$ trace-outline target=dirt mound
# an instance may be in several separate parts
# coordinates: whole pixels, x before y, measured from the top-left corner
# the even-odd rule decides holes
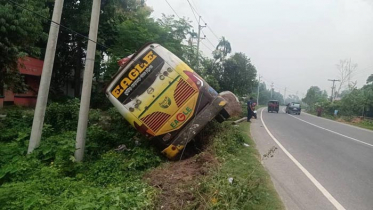
[[[184,160],[173,162],[166,163],[162,166],[155,169],[145,175],[145,179],[153,186],[159,188],[161,192],[161,194],[157,203],[157,209],[183,209],[188,203],[192,202],[196,199],[190,189],[197,185],[196,180],[198,180],[198,177],[204,175],[208,173],[211,167],[215,166],[219,163],[212,154],[208,152],[203,152],[191,158]]]
[[[242,108],[240,103],[238,99],[232,92],[228,91],[225,91],[218,94],[225,99],[228,102],[227,105],[223,108],[227,111],[231,117],[238,117],[242,115]]]
[[[358,124],[362,122],[364,120],[360,117],[356,117],[352,119],[351,122],[352,123],[354,123]]]

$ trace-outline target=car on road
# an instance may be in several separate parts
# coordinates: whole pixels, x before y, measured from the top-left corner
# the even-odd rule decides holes
[[[277,112],[278,114],[279,110],[279,101],[275,100],[270,100],[268,103],[268,112]]]
[[[291,114],[293,114],[300,115],[301,111],[301,107],[300,103],[296,102],[292,102],[288,104],[287,103],[286,109],[286,113]]]

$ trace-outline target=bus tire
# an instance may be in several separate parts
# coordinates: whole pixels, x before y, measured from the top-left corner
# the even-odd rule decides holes
[[[230,118],[230,114],[224,109],[222,109],[219,114],[225,118],[226,119]]]
[[[220,114],[218,114],[215,118],[217,122],[221,123],[225,121],[225,118]]]

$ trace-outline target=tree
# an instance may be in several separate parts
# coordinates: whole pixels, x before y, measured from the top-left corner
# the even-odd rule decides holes
[[[341,59],[338,65],[337,63],[337,67],[339,74],[339,78],[340,82],[338,87],[334,96],[335,97],[341,93],[342,89],[343,88],[347,87],[350,91],[351,90],[355,88],[357,83],[356,81],[354,82],[352,81],[353,75],[355,72],[357,68],[357,64],[351,62],[351,58],[350,60],[346,59],[342,60]]]
[[[214,50],[213,55],[215,59],[216,60],[220,60],[220,61],[224,60],[227,55],[232,51],[231,45],[229,41],[225,39],[224,35],[220,40],[217,46],[215,52]]]
[[[167,16],[163,15],[161,19],[155,20],[149,17],[150,13],[143,12],[135,17],[133,17],[122,22],[117,25],[117,36],[115,42],[108,51],[110,59],[109,60],[104,71],[104,77],[108,79],[118,70],[117,60],[133,53],[146,43],[153,42],[159,43],[185,61],[192,67],[194,56],[192,55],[195,51],[194,46],[188,46],[183,44],[191,30],[191,26],[189,21],[185,19],[176,20],[174,16]]]
[[[301,100],[308,105],[312,110],[316,104],[317,103],[323,103],[328,101],[327,97],[328,99],[327,92],[324,90],[323,92],[319,87],[315,86],[311,86],[307,91],[306,97]]]
[[[372,74],[367,78],[366,83],[369,84],[373,84],[373,74]]]
[[[360,89],[354,89],[351,93],[342,98],[341,103],[341,114],[347,116],[351,116],[356,115],[358,116],[363,115],[364,111],[364,109],[366,106],[366,99],[364,96],[364,91]]]
[[[243,53],[236,53],[228,59],[223,62],[221,71],[217,76],[220,86],[222,90],[229,90],[237,94],[243,95],[246,94],[250,94],[257,85],[256,82],[256,74],[257,72],[255,66],[252,65],[250,59]]]
[[[299,97],[297,95],[291,94],[289,95],[288,96],[285,101],[285,104],[292,102],[300,102],[301,101]]]
[[[46,0],[18,0],[17,3],[19,6],[4,0],[0,0],[0,24],[1,22],[0,31],[0,95],[4,95],[4,85],[16,92],[22,92],[25,88],[25,86],[22,78],[18,72],[18,58],[28,55],[36,57],[40,56],[40,48],[36,47],[36,43],[41,39],[46,40],[47,36],[43,31],[43,24],[46,20],[32,12],[34,12],[44,16],[48,16],[48,9],[45,4]],[[22,7],[29,9],[27,10],[20,7]]]

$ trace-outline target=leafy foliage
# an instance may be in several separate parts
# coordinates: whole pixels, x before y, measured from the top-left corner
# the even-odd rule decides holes
[[[223,62],[223,66],[222,70],[219,75],[221,75],[219,79],[220,87],[224,90],[229,90],[237,94],[241,95],[253,92],[253,87],[257,86],[255,76],[256,78],[256,68],[252,65],[250,60],[245,54],[241,53],[236,53],[228,59]]]
[[[0,85],[0,95],[3,95],[3,91],[4,83],[8,88],[12,88],[16,92],[22,92],[25,88],[22,77],[19,75],[17,63],[19,58],[27,54],[36,56],[40,54],[40,49],[36,47],[36,43],[40,40],[46,40],[46,33],[43,32],[43,24],[45,20],[39,16],[32,14],[32,12],[24,10],[10,2],[3,0],[1,0],[0,7]],[[18,0],[17,4],[28,9],[36,12],[42,15],[48,14],[48,10],[45,6],[46,0]]]
[[[114,109],[103,112],[99,110],[91,110],[89,118],[89,131],[87,136],[86,159],[85,163],[76,163],[73,155],[75,150],[75,127],[71,125],[76,121],[79,102],[74,99],[64,104],[58,103],[51,103],[47,109],[46,118],[41,145],[31,155],[26,155],[32,119],[31,113],[16,109],[8,112],[6,118],[0,122],[1,129],[0,138],[0,209],[109,209],[147,209],[152,208],[155,190],[142,181],[142,176],[147,170],[160,164],[162,160],[148,143],[140,138],[135,136],[136,132],[130,127]],[[113,151],[119,145],[125,145],[126,149],[122,151]]]
[[[213,147],[221,163],[220,169],[212,171],[212,176],[203,177],[198,183],[197,194],[198,199],[191,208],[195,208],[199,207],[205,209],[283,209],[280,199],[273,187],[269,176],[263,168],[258,158],[259,155],[255,149],[254,142],[250,139],[246,133],[249,125],[245,123],[238,128],[225,123],[214,127],[216,129],[213,143]],[[251,147],[244,147],[242,143],[247,143]],[[228,182],[228,178],[233,178],[232,183]]]
[[[309,88],[306,95],[302,100],[305,103],[309,105],[310,110],[314,110],[316,103],[323,103],[327,102],[327,95],[326,91],[321,91],[321,89],[320,88],[316,86],[313,86]]]
[[[45,122],[53,127],[55,132],[59,132],[63,131],[74,130],[77,126],[79,111],[79,105],[80,101],[77,99],[73,99],[64,104],[56,102],[49,105],[46,111],[45,118]]]

